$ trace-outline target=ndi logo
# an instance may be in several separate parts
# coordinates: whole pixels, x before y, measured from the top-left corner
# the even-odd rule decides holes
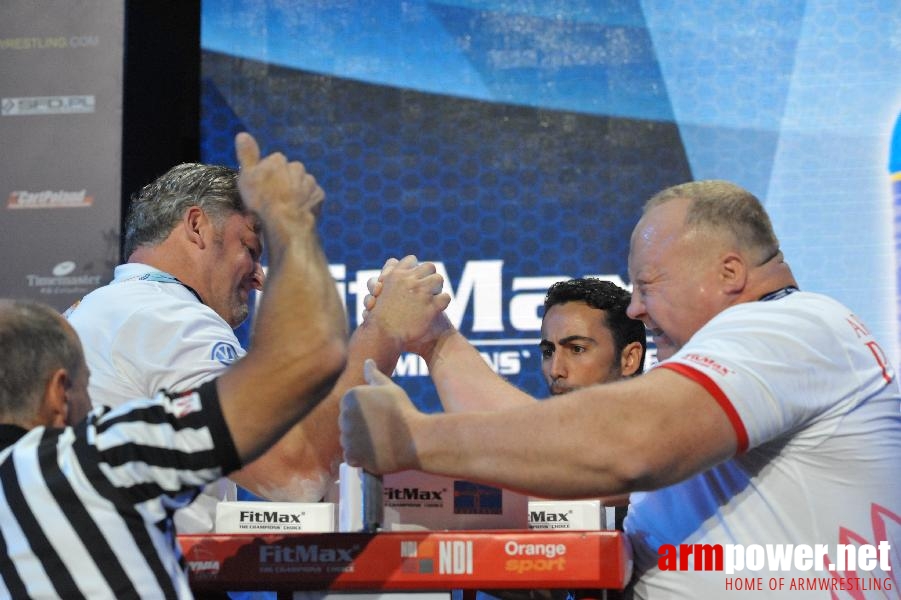
[[[453,541],[439,541],[439,574],[452,574],[456,575],[463,574],[469,575],[473,574],[473,545],[472,541]]]

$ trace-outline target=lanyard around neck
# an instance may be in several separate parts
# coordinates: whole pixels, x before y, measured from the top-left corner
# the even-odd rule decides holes
[[[198,292],[191,287],[177,279],[177,278],[167,273],[159,271],[155,271],[146,273],[135,278],[136,279],[144,281],[150,281],[164,283],[171,283],[180,285],[189,291],[203,304],[204,303]]]

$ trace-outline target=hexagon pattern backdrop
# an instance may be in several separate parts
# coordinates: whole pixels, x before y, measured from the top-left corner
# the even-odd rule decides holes
[[[234,165],[233,134],[247,129],[262,142],[264,152],[278,150],[304,162],[329,194],[320,231],[353,327],[359,320],[366,281],[389,257],[410,254],[438,263],[454,298],[448,314],[496,370],[535,395],[545,396],[537,347],[544,290],[555,280],[594,274],[627,284],[626,263],[629,235],[645,200],[661,188],[695,178],[732,179],[763,199],[803,288],[831,294],[851,306],[879,334],[893,362],[897,360],[897,320],[889,141],[901,104],[898,2],[750,2],[725,10],[707,2],[480,0],[443,1],[208,0],[203,3],[203,161]],[[423,363],[404,355],[394,374],[423,410],[440,410]]]

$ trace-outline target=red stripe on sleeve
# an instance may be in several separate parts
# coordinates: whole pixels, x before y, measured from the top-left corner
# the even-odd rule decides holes
[[[725,413],[733,428],[737,438],[738,449],[737,454],[741,454],[747,451],[749,443],[747,432],[738,413],[726,395],[710,377],[696,369],[680,363],[667,362],[658,366],[662,368],[666,368],[682,375],[701,385],[716,401]]]

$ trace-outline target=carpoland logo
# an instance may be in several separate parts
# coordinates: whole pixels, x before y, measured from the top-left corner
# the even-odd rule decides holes
[[[11,210],[69,208],[88,207],[92,206],[94,199],[85,189],[76,191],[56,190],[43,190],[39,191],[17,190],[10,191],[7,201],[7,208]]]

